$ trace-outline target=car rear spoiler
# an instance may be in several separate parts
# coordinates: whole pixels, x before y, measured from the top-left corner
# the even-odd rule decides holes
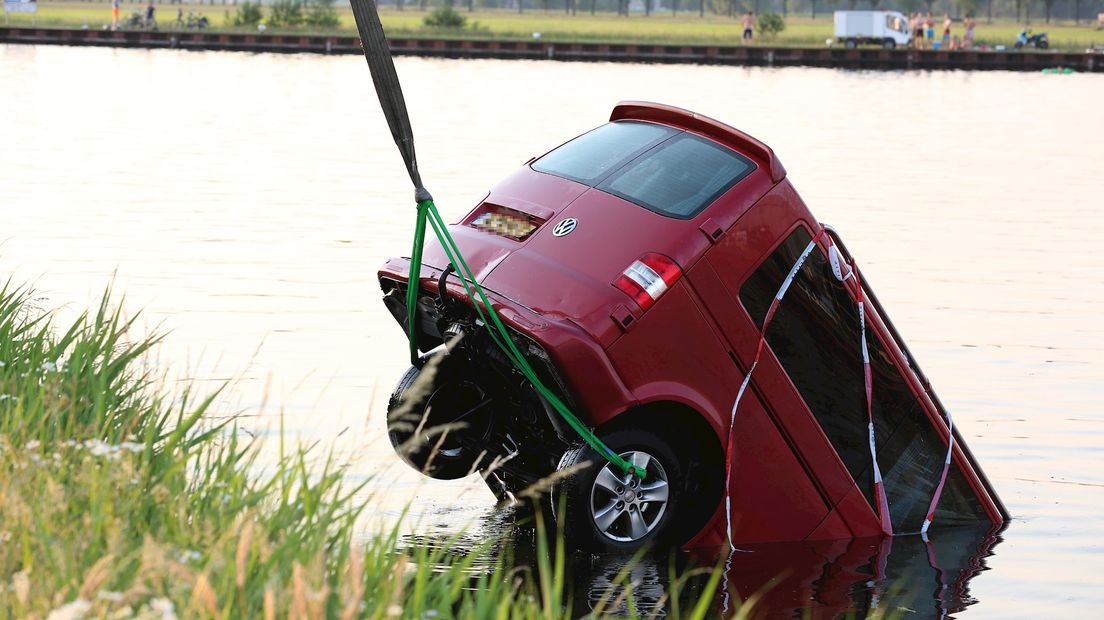
[[[712,118],[673,106],[643,101],[622,101],[615,106],[610,117],[610,121],[627,120],[644,120],[657,122],[701,133],[762,160],[766,165],[773,183],[779,183],[786,175],[786,170],[771,148],[748,134]]]

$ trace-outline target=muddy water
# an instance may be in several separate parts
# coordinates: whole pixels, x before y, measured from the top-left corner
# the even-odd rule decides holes
[[[829,611],[903,606],[921,617],[1069,617],[1095,615],[1104,603],[1104,407],[1104,254],[1095,247],[1104,234],[1101,152],[1104,125],[1094,107],[1104,96],[1102,76],[1007,73],[869,73],[822,70],[400,59],[398,63],[415,125],[423,174],[447,218],[462,215],[494,182],[533,155],[601,122],[619,99],[652,99],[687,107],[732,123],[773,145],[814,213],[840,230],[1015,518],[1006,531],[945,534],[928,548],[913,540],[763,547],[732,557],[727,599],[732,606],[785,572],[759,609],[783,616],[804,605]],[[407,253],[413,215],[410,192],[360,59],[318,57],[0,46],[0,86],[6,114],[0,125],[0,273],[37,284],[46,305],[82,310],[113,280],[143,324],[171,331],[158,361],[176,377],[190,377],[208,386],[234,380],[219,413],[241,413],[248,431],[270,434],[282,420],[287,432],[331,444],[352,461],[350,478],[367,481],[375,516],[384,521],[412,505],[411,532],[423,535],[467,529],[472,540],[498,526],[487,515],[493,499],[478,480],[427,483],[395,461],[382,432],[385,398],[405,366],[402,334],[380,304],[372,274],[385,257]],[[620,559],[579,559],[576,588],[579,609],[613,590]],[[667,582],[669,565],[664,557],[633,569],[641,600]]]

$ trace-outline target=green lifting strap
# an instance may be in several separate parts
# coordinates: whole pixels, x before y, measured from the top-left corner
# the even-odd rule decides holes
[[[427,221],[456,271],[477,314],[496,344],[539,394],[579,435],[584,441],[608,461],[622,471],[644,479],[647,472],[616,454],[569,410],[560,398],[543,384],[511,338],[508,331],[471,271],[438,212],[431,195],[423,186],[417,167],[412,129],[398,78],[374,0],[350,0],[365,55],[383,112],[415,188],[417,212],[407,291],[407,330],[412,362],[416,363],[419,358],[416,340],[417,299],[419,290],[423,248]]]

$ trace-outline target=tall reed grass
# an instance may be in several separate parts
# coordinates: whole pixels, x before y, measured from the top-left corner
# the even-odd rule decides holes
[[[166,394],[159,377],[144,364],[160,336],[133,336],[134,322],[112,306],[110,290],[96,309],[59,328],[52,313],[36,309],[32,290],[8,283],[0,287],[0,616],[19,618],[343,618],[563,618],[573,616],[564,547],[555,536],[536,535],[536,566],[514,567],[508,551],[498,551],[493,570],[474,570],[477,553],[450,554],[449,545],[403,544],[399,526],[367,537],[358,531],[358,518],[368,507],[334,459],[281,445],[281,458],[274,466],[260,467],[256,440],[243,439],[230,421],[213,422],[205,415],[218,395]],[[697,603],[673,615],[699,619],[708,614],[720,574],[713,574],[698,594]],[[677,600],[684,577],[672,579],[670,598]],[[619,601],[598,601],[596,615]],[[622,596],[632,600],[632,584],[625,582]]]

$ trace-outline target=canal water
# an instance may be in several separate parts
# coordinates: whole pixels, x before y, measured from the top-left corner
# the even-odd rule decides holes
[[[838,227],[1014,517],[1005,531],[937,533],[930,548],[915,540],[767,546],[733,556],[726,593],[729,608],[759,591],[762,617],[799,617],[807,606],[814,616],[881,606],[911,617],[1081,617],[1098,615],[1104,602],[1104,254],[1097,246],[1104,235],[1104,124],[1097,106],[1104,96],[1104,76],[950,72],[849,72],[832,70],[406,59],[396,61],[412,113],[422,172],[447,220],[464,214],[495,181],[532,157],[603,121],[619,99],[656,100],[689,108],[738,126],[773,146],[814,214]],[[156,360],[173,378],[189,378],[211,388],[231,381],[217,414],[241,414],[243,428],[257,435],[285,432],[332,447],[350,463],[349,477],[366,485],[373,518],[386,523],[410,505],[409,534],[431,538],[459,532],[474,542],[501,528],[480,480],[425,481],[394,459],[383,431],[386,398],[407,363],[402,333],[381,304],[373,273],[386,257],[409,253],[413,215],[410,189],[360,58],[148,51],[0,45],[0,276],[36,285],[44,305],[71,315],[93,303],[109,284],[145,327],[169,332]],[[613,591],[623,558],[577,558],[573,571],[577,611]],[[671,575],[666,557],[632,567],[638,603],[654,606]],[[718,558],[679,556],[676,566]]]

